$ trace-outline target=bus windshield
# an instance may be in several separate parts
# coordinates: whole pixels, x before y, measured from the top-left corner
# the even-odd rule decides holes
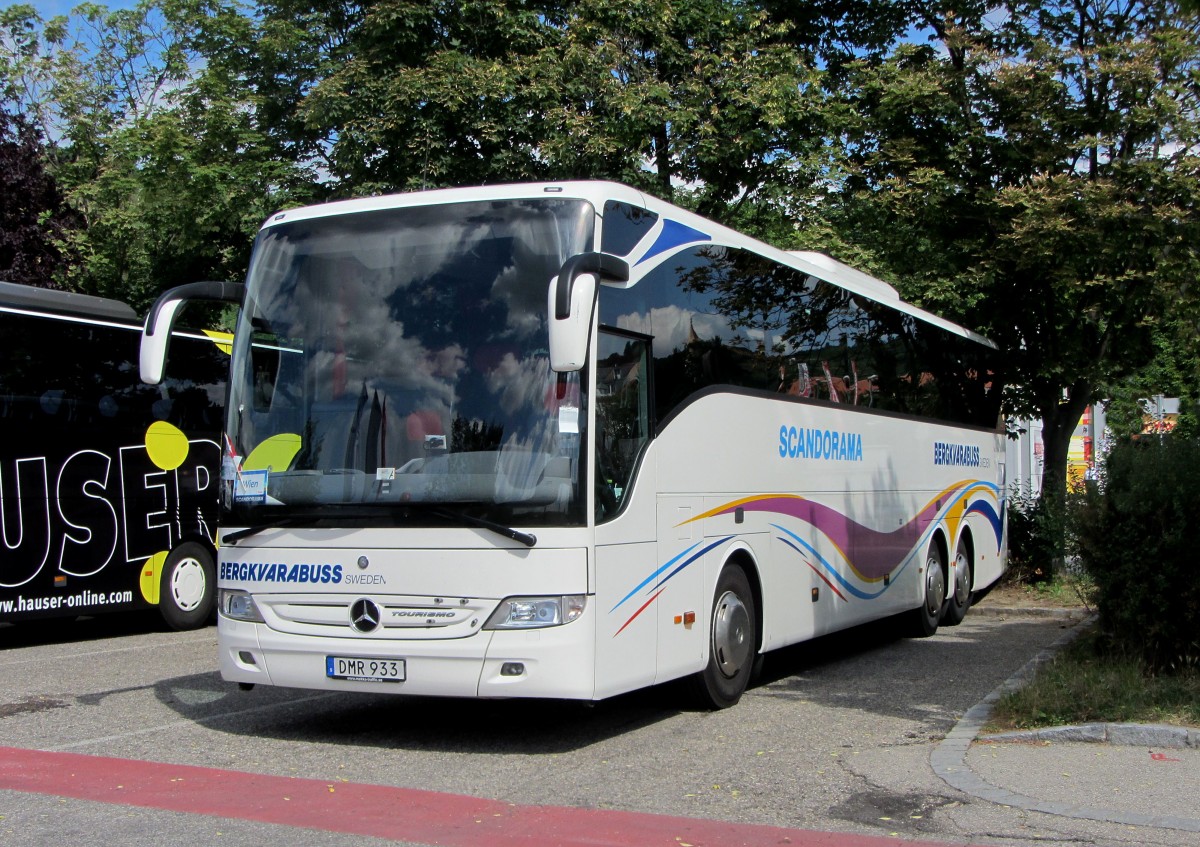
[[[426,205],[284,221],[263,229],[255,248],[234,351],[222,470],[222,503],[235,520],[274,521],[344,505],[339,515],[445,515],[448,507],[470,518],[536,525],[580,524],[584,519],[580,473],[586,374],[555,374],[549,366],[546,307],[548,286],[567,258],[592,248],[595,210],[584,201],[548,198]]]

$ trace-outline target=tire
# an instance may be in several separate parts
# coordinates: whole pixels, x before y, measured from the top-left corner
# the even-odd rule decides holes
[[[215,566],[211,552],[204,545],[194,542],[186,542],[172,550],[164,563],[161,576],[159,610],[166,624],[173,629],[182,631],[199,628],[207,624],[213,612],[215,600],[216,578]]]
[[[947,626],[957,626],[966,617],[972,602],[972,588],[973,576],[970,549],[965,536],[959,540],[956,550],[954,566],[951,575],[951,591],[946,599],[941,617],[941,624]]]
[[[922,578],[922,603],[910,612],[910,637],[929,637],[937,632],[945,599],[945,568],[944,555],[935,540],[931,540],[926,555]]]
[[[738,565],[725,565],[717,582],[709,628],[709,654],[706,668],[689,679],[693,701],[699,706],[708,709],[723,709],[736,705],[745,690],[756,664],[757,652],[756,610],[753,593],[744,571]]]

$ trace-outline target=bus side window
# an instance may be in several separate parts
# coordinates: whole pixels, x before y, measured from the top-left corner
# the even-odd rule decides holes
[[[627,496],[639,456],[649,438],[650,422],[648,372],[648,344],[644,338],[602,330],[598,340],[596,433],[593,440],[596,460],[596,501],[597,523],[610,519],[619,511]]]

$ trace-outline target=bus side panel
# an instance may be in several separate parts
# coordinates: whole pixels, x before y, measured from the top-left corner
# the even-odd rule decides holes
[[[658,550],[656,539],[656,453],[653,443],[643,458],[640,472],[623,510],[611,520],[596,527],[595,605],[596,609],[596,695],[598,699],[653,684],[657,673],[658,641],[655,598],[657,590]]]
[[[121,611],[151,606],[158,601],[158,565],[172,547],[187,539],[211,543],[215,535],[217,441],[226,361],[209,340],[177,339],[178,364],[160,390],[143,385],[137,379],[139,328],[0,310],[0,326],[4,355],[0,359],[0,532],[0,621]],[[171,423],[170,435],[153,450],[147,449],[147,429],[158,420]]]
[[[652,542],[596,546],[597,591],[596,596],[596,698],[600,699],[652,684],[655,680],[658,648],[654,602],[656,587],[654,579],[656,545]]]
[[[707,495],[701,513],[705,536],[744,540],[753,547],[757,532],[771,537],[769,564],[763,564],[764,642],[768,649],[914,608],[920,601],[925,554],[939,530],[951,545],[963,518],[975,534],[976,550],[988,553],[979,576],[990,580],[1001,567],[995,551],[1002,539],[1000,491],[993,479],[994,434],[899,417],[732,393],[701,397],[676,415],[657,440],[663,492],[705,491]],[[739,420],[739,431],[728,431]]]
[[[661,496],[658,505],[658,557],[659,568],[657,609],[659,658],[656,681],[661,682],[702,670],[707,659],[709,623],[713,586],[721,564],[718,557],[724,553],[703,534],[703,522],[695,520],[702,508],[703,498],[683,496]]]

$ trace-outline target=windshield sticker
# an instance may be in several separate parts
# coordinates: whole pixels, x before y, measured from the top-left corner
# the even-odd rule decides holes
[[[265,504],[266,500],[268,474],[268,470],[257,470],[253,471],[241,470],[234,481],[234,500],[239,503]]]
[[[560,433],[579,434],[579,408],[574,406],[562,406],[559,408],[558,423]]]

